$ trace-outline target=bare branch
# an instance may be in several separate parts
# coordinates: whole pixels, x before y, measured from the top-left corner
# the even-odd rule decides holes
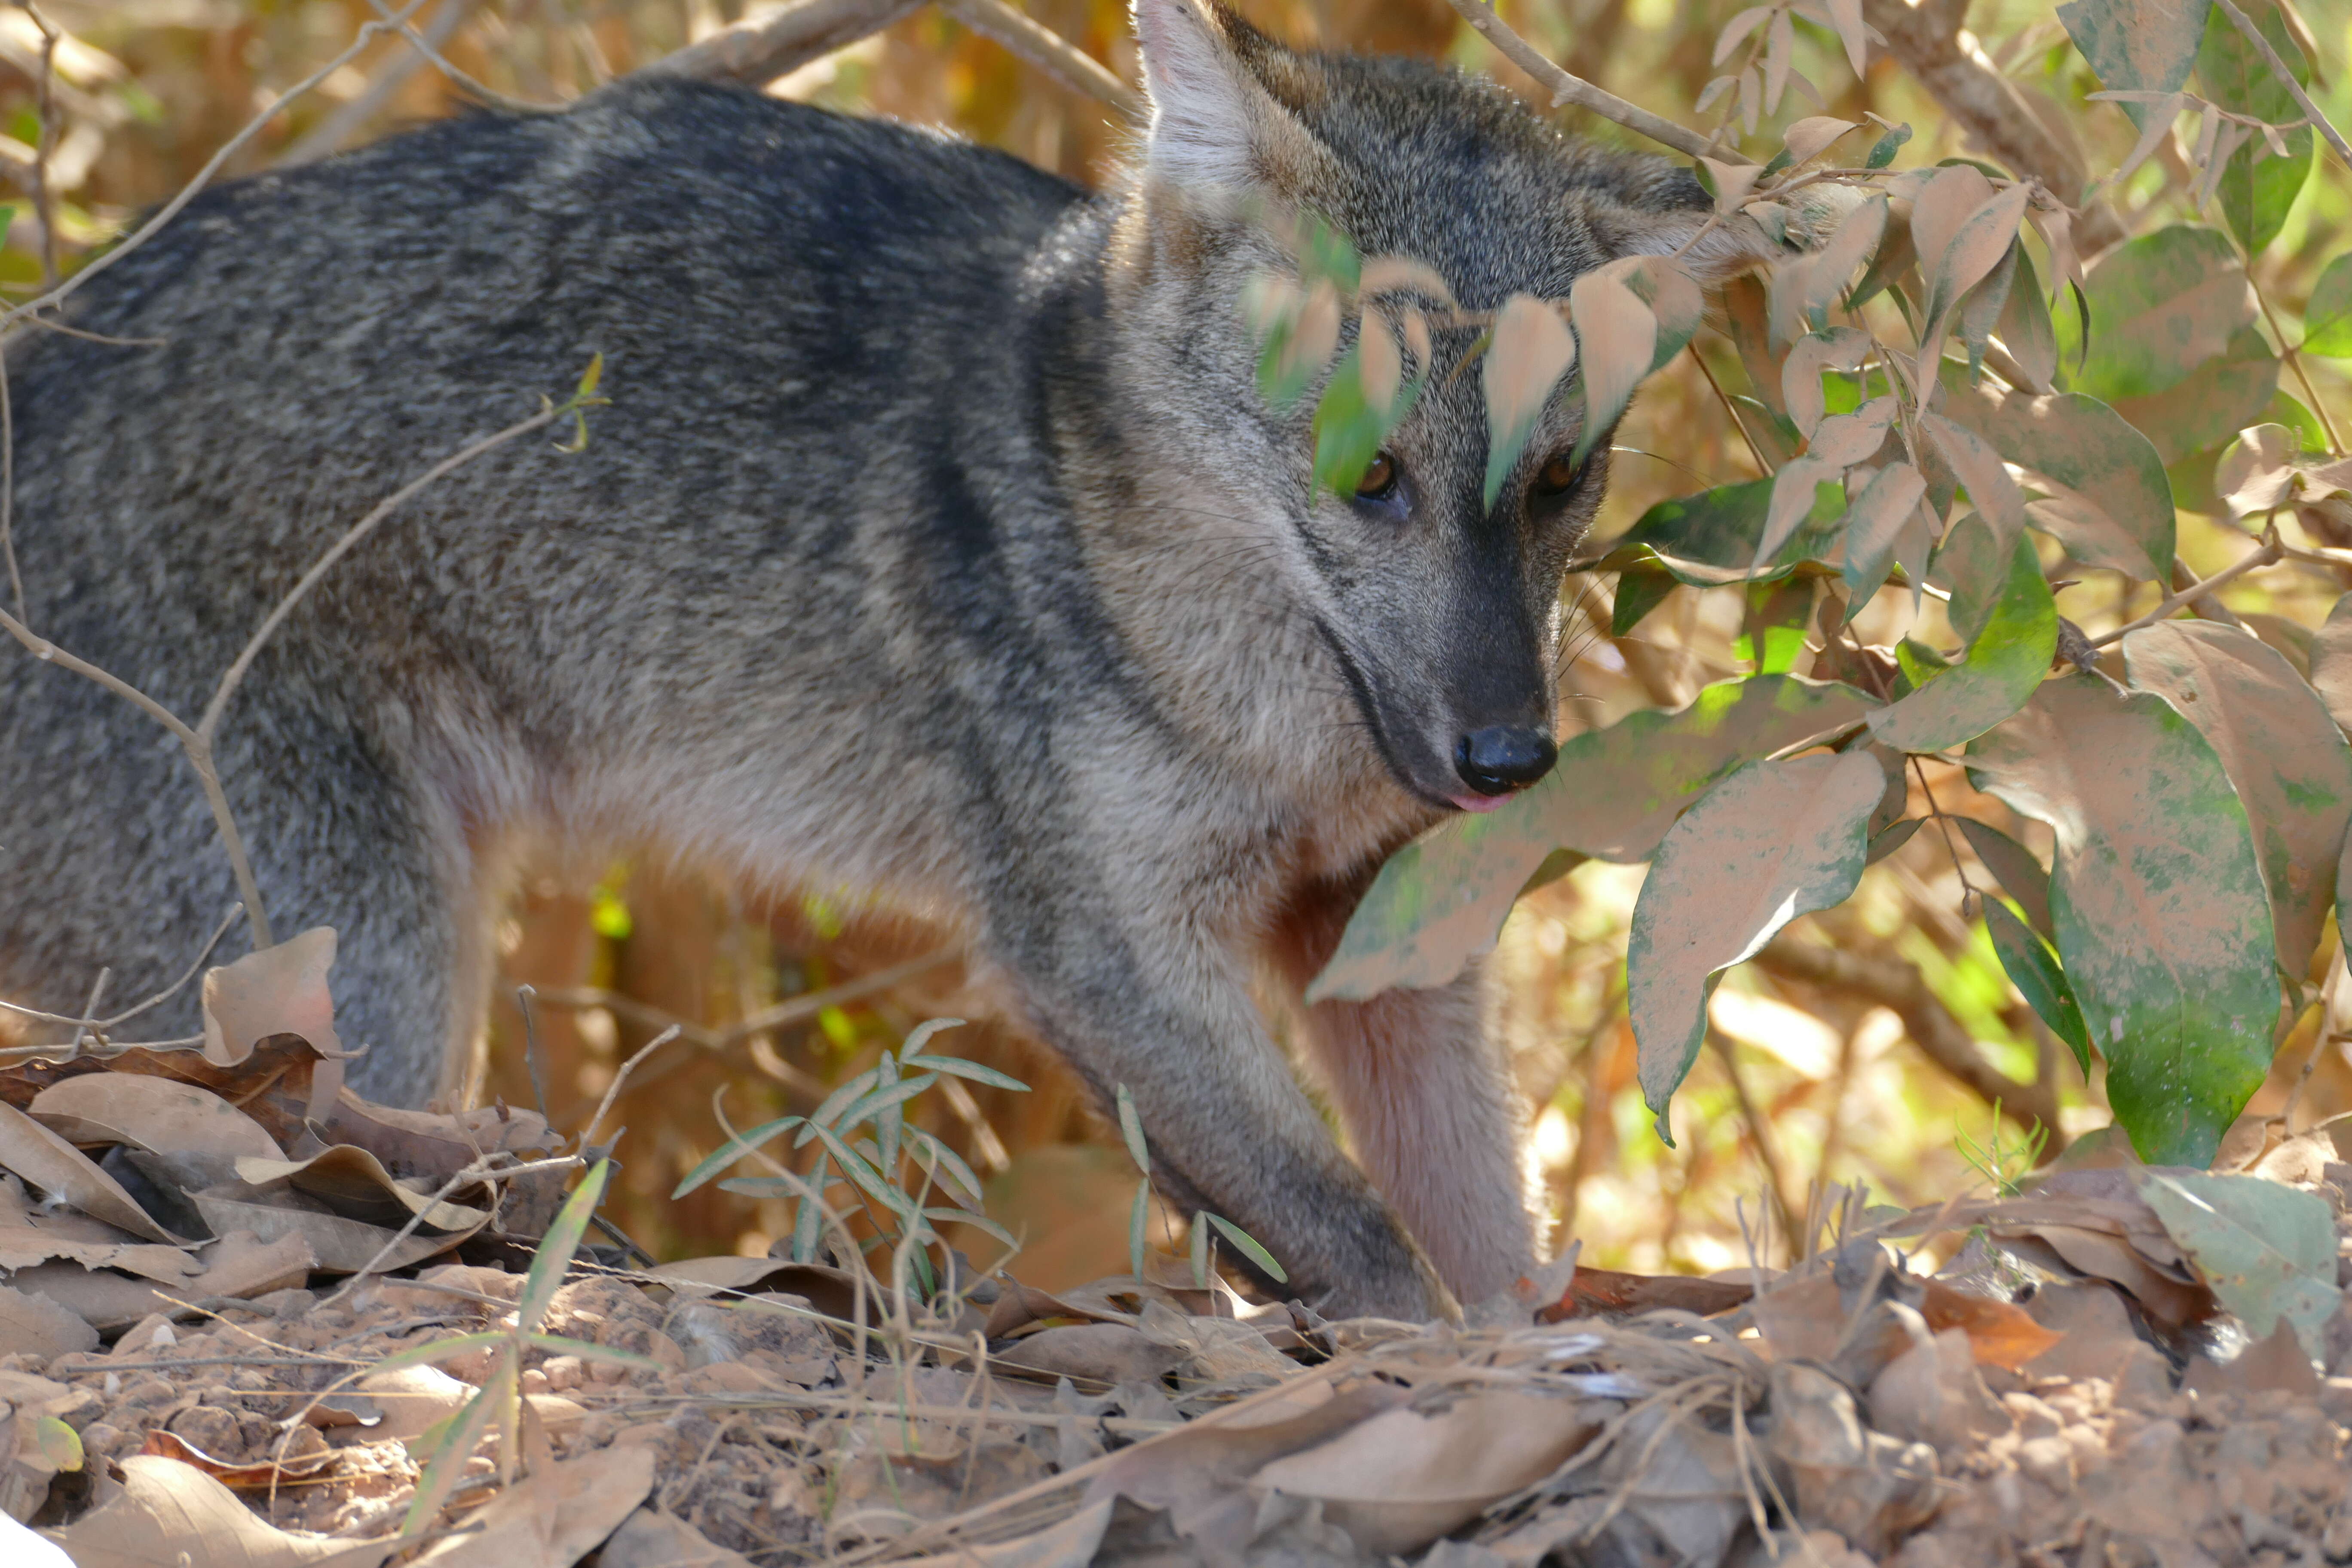
[[[1484,0],[1448,0],[1454,9],[1473,26],[1487,41],[1550,91],[1553,108],[1573,103],[1649,139],[1694,158],[1709,157],[1720,162],[1743,163],[1752,162],[1735,149],[1721,146],[1698,133],[1624,100],[1562,69],[1507,25]]]
[[[410,47],[383,68],[366,89],[305,132],[278,160],[279,166],[297,166],[331,155],[344,145],[425,64],[440,61],[439,50],[480,5],[481,0],[445,0],[421,35],[404,26],[401,29]]]
[[[1889,1008],[1902,1020],[1906,1034],[1931,1060],[1990,1103],[1999,1103],[2002,1114],[2025,1130],[2036,1122],[2049,1131],[2053,1152],[2063,1145],[2055,1086],[2048,1082],[2022,1083],[2000,1071],[1926,983],[1917,967],[1901,959],[1874,956],[1801,942],[1784,934],[1769,942],[1754,959],[1765,970],[1780,977],[1842,990]]]
[[[2090,640],[2093,647],[2103,647],[2118,641],[2130,633],[2161,621],[2184,606],[2196,603],[2250,572],[2278,563],[2287,552],[2274,534],[2257,550],[2206,580],[2192,580],[2179,591],[2169,595],[2150,611],[2134,620]],[[2220,619],[2228,613],[2218,604],[2206,608],[2221,611]]]
[[[2231,0],[2213,0],[2214,4],[2263,56],[2273,74],[2347,168],[2352,170],[2352,146],[2317,107],[2286,64],[2252,19]]]
[[[761,87],[820,57],[849,46],[899,21],[919,8],[924,0],[803,0],[759,20],[738,23],[633,73],[639,76],[670,76]]]
[[[940,0],[941,8],[966,26],[987,37],[1072,90],[1095,98],[1114,108],[1138,125],[1149,119],[1150,108],[1145,97],[1095,58],[1003,0]]]
[[[48,161],[56,142],[55,55],[62,35],[32,0],[18,0],[22,8],[34,23],[41,37],[37,108],[38,139],[31,174],[31,184],[37,217],[41,230],[42,286],[46,289],[56,288],[59,276],[56,226],[56,193],[50,181]]]
[[[2085,205],[2086,174],[2009,81],[1984,62],[1963,50],[1958,38],[1961,7],[1932,3],[1913,6],[1901,0],[1864,0],[1864,19],[1885,39],[1888,49],[1994,160],[2019,174],[2037,181],[2056,199],[2080,213],[2080,235],[2090,251],[2103,250],[2127,237],[2114,213],[2101,202]]]

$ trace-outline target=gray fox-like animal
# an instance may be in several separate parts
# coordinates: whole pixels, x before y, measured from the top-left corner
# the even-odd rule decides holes
[[[260,657],[219,734],[216,760],[276,924],[338,928],[338,1022],[362,1092],[413,1104],[437,1091],[486,1016],[495,920],[522,844],[654,843],[774,889],[856,890],[964,938],[1008,1008],[1103,1097],[1132,1089],[1166,1193],[1241,1224],[1324,1311],[1425,1319],[1506,1288],[1537,1256],[1513,1086],[1474,973],[1447,987],[1304,1008],[1299,1033],[1355,1152],[1342,1154],[1252,999],[1261,974],[1298,994],[1387,853],[1450,813],[1493,804],[1550,767],[1561,576],[1602,492],[1608,447],[1573,469],[1579,397],[1559,391],[1494,507],[1483,504],[1487,429],[1472,330],[1437,332],[1438,373],[1352,498],[1312,483],[1311,399],[1276,413],[1259,395],[1244,289],[1286,258],[1256,216],[1276,205],[1319,214],[1360,247],[1431,263],[1474,312],[1522,291],[1550,299],[1612,257],[1675,251],[1702,274],[1747,265],[1764,245],[1745,220],[1707,227],[1708,199],[1688,171],[1570,142],[1490,83],[1405,59],[1291,52],[1211,0],[1137,0],[1152,118],[1127,175],[1100,195],[948,136],[685,81],[625,79],[558,115],[478,114],[211,192],[77,296],[73,325],[130,344],[39,332],[12,348],[16,548],[34,630],[190,714],[266,613],[352,520],[434,460],[560,396],[601,352],[610,402],[577,456],[517,442],[428,488],[325,580]],[[102,964],[123,997],[165,984],[235,895],[207,808],[176,745],[129,703],[0,639],[0,995],[70,1013]],[[193,1002],[148,1022],[193,1034]]]

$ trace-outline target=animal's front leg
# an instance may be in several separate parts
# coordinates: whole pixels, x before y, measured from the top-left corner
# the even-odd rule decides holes
[[[1475,1304],[1510,1286],[1535,1263],[1536,1241],[1521,1148],[1526,1113],[1500,1043],[1487,1027],[1485,989],[1475,963],[1465,975],[1443,988],[1391,991],[1361,1002],[1326,1001],[1307,1009],[1307,1044],[1346,1123],[1357,1157],[1433,1259],[1442,1279],[1463,1302]],[[1363,883],[1352,880],[1317,888],[1292,906],[1277,934],[1275,960],[1301,991],[1333,952]]]
[[[1205,1208],[1237,1224],[1267,1248],[1289,1274],[1289,1290],[1330,1316],[1376,1315],[1416,1321],[1455,1314],[1456,1307],[1405,1227],[1335,1143],[1270,1037],[1234,957],[1183,921],[1102,909],[1087,919],[1043,901],[992,911],[992,945],[1024,994],[1035,1026],[1089,1081],[1108,1111],[1121,1084],[1130,1091],[1143,1123],[1160,1191],[1192,1213]]]

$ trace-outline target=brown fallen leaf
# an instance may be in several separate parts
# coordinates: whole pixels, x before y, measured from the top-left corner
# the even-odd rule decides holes
[[[2205,1395],[2226,1393],[2248,1394],[2278,1391],[2299,1397],[2311,1397],[2319,1391],[2319,1377],[2290,1323],[2283,1316],[2270,1336],[2248,1345],[2234,1360],[2221,1363],[2202,1355],[2192,1356],[2182,1378],[2182,1389]]]
[[[1343,1529],[1366,1552],[1381,1556],[1412,1551],[1471,1520],[1486,1506],[1544,1478],[1601,1430],[1601,1423],[1571,1399],[1513,1391],[1476,1394],[1429,1415],[1400,1407],[1381,1412],[1323,1445],[1269,1462],[1248,1482],[1251,1492],[1319,1500],[1324,1521]]]
[[[2063,1336],[2035,1321],[2027,1311],[2011,1303],[1966,1293],[1930,1279],[1919,1309],[1930,1331],[1939,1334],[1955,1328],[1964,1332],[1975,1362],[2015,1371],[2053,1348]]]
[[[460,1534],[436,1543],[415,1560],[414,1568],[566,1568],[604,1541],[639,1505],[652,1487],[656,1457],[646,1445],[626,1443],[553,1465],[499,1492],[459,1523]]]
[[[1706,1316],[1738,1308],[1754,1296],[1751,1283],[1706,1279],[1694,1276],[1648,1276],[1580,1266],[1560,1300],[1536,1312],[1537,1322],[1550,1324],[1582,1316],[1629,1316],[1661,1309],[1678,1309]]]
[[[248,1231],[267,1242],[298,1240],[310,1248],[320,1270],[333,1273],[355,1273],[369,1266],[394,1239],[397,1230],[333,1215],[205,1191],[192,1195],[192,1201],[216,1232]],[[473,1230],[439,1234],[423,1229],[400,1242],[379,1267],[387,1269],[403,1268],[458,1247]]]
[[[206,972],[201,984],[205,1060],[217,1067],[232,1067],[245,1060],[263,1039],[286,1033],[301,1037],[323,1058],[341,1055],[341,1046],[333,1026],[333,1007],[327,978],[335,958],[336,936],[332,928],[320,927]]]
[[[144,1435],[140,1453],[187,1464],[232,1489],[268,1489],[288,1481],[313,1477],[333,1466],[340,1456],[334,1450],[314,1453],[281,1464],[268,1460],[254,1462],[221,1460],[168,1429],[152,1428]]]
[[[250,1298],[300,1284],[320,1263],[305,1238],[290,1235],[266,1243],[247,1231],[235,1231],[194,1251],[199,1271],[159,1287],[108,1269],[89,1269],[72,1262],[47,1263],[19,1270],[12,1277],[18,1289],[44,1295],[104,1331],[127,1326],[152,1314],[178,1312],[176,1302],[212,1297]]]
[[[162,1155],[215,1163],[224,1179],[238,1156],[282,1160],[283,1151],[258,1123],[215,1093],[195,1086],[145,1075],[109,1072],[71,1078],[43,1089],[31,1102],[29,1113],[72,1142],[122,1142]]]
[[[29,1184],[108,1224],[152,1241],[174,1246],[191,1245],[191,1239],[178,1236],[162,1226],[110,1176],[63,1138],[25,1112],[0,1102],[0,1167],[12,1172]]]
[[[1034,1373],[1049,1379],[1066,1375],[1107,1387],[1128,1382],[1156,1380],[1186,1362],[1187,1350],[1148,1338],[1140,1330],[1117,1323],[1087,1323],[1044,1330],[1018,1340],[991,1359],[992,1366],[1008,1372]]]
[[[1237,1427],[1230,1421],[1186,1428],[1124,1450],[1090,1482],[1084,1500],[1090,1505],[1124,1496],[1147,1508],[1167,1510],[1175,1531],[1213,1552],[1237,1552],[1248,1543],[1258,1501],[1244,1489],[1251,1477],[1271,1461],[1321,1443],[1411,1396],[1405,1389],[1369,1380],[1334,1394],[1318,1407],[1286,1419]]]
[[[241,1157],[235,1162],[236,1178],[257,1188],[279,1182],[324,1201],[337,1215],[396,1230],[413,1217],[443,1233],[478,1229],[488,1217],[485,1210],[448,1201],[435,1202],[430,1195],[398,1182],[373,1153],[352,1144],[331,1146],[302,1161]]]
[[[599,1568],[753,1568],[749,1558],[714,1543],[687,1521],[648,1507],[641,1507],[626,1518],[605,1542],[599,1557]]]
[[[1750,1310],[1770,1356],[1777,1361],[1802,1360],[1826,1362],[1835,1353],[1845,1326],[1845,1314],[1838,1284],[1827,1272],[1818,1272],[1781,1281],[1755,1300]]]
[[[122,1489],[69,1527],[47,1533],[79,1568],[299,1568],[332,1564],[332,1568],[377,1568],[405,1542],[397,1539],[360,1543],[290,1534],[262,1521],[219,1481],[184,1462],[147,1455],[133,1455],[121,1461]]]
[[[1084,1506],[1071,1518],[1043,1531],[1003,1542],[973,1546],[900,1563],[895,1568],[1085,1568],[1093,1561],[1112,1516],[1113,1500],[1107,1499]],[[605,1561],[609,1565],[612,1553],[608,1546]]]
[[[16,1351],[48,1359],[68,1352],[95,1349],[100,1343],[100,1333],[87,1320],[47,1295],[0,1285],[0,1342]]]

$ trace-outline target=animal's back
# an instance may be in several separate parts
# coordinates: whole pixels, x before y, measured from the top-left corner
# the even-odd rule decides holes
[[[418,933],[403,890],[423,880],[455,895],[467,817],[534,805],[468,796],[561,786],[564,780],[446,776],[479,766],[449,754],[469,729],[559,753],[592,738],[644,763],[643,787],[659,787],[658,737],[628,727],[653,713],[671,732],[736,722],[763,665],[793,664],[808,690],[768,692],[783,719],[817,726],[856,690],[886,688],[894,626],[854,613],[883,556],[858,533],[970,432],[976,403],[1010,423],[994,446],[1022,448],[1029,403],[1018,303],[1055,286],[1032,262],[1054,230],[1089,223],[1082,191],[1007,156],[935,135],[699,84],[630,81],[559,117],[479,117],[435,126],[320,166],[236,183],[209,194],[78,296],[74,325],[125,342],[39,336],[11,354],[16,468],[16,541],[32,626],[193,719],[240,645],[304,567],[372,506],[443,456],[562,395],[600,353],[611,404],[576,457],[538,437],[451,476],[418,497],[334,574],[252,671],[223,731],[221,773],[253,847],[279,935],[318,922],[464,973],[471,931]],[[163,732],[120,699],[52,667],[0,657],[0,992],[66,1012],[105,964],[120,1002],[176,973],[233,891],[194,777]],[[364,1038],[436,1051],[443,1023],[370,1014],[368,973],[338,973]],[[194,1012],[180,1005],[149,1020],[162,1034],[189,1033]],[[362,1075],[414,1091],[417,1063]]]

